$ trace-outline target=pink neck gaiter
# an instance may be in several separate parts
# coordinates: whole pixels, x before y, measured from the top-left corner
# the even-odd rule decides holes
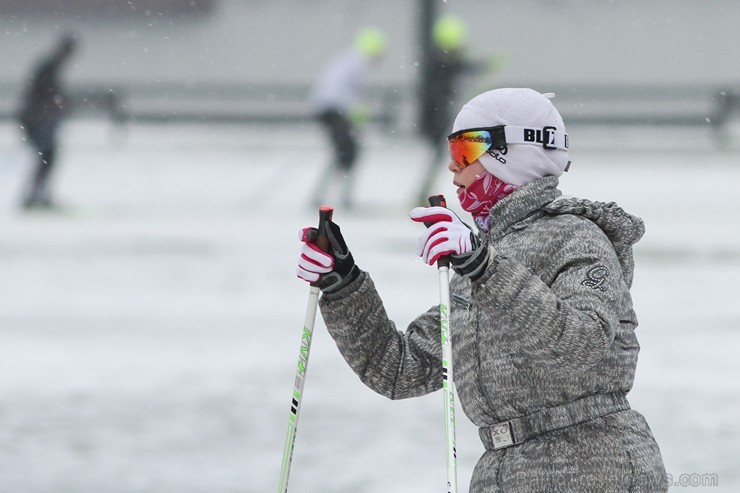
[[[489,211],[493,205],[516,190],[517,186],[506,183],[485,170],[481,176],[477,179],[468,187],[458,189],[458,198],[462,208],[472,214],[475,221],[479,228],[485,231],[489,230],[490,220]]]

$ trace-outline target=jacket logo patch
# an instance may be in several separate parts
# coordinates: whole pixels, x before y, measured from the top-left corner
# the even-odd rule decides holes
[[[608,277],[609,273],[608,269],[604,266],[597,266],[590,269],[587,273],[587,279],[581,282],[581,284],[587,287],[598,290],[604,292],[607,290],[603,287]]]

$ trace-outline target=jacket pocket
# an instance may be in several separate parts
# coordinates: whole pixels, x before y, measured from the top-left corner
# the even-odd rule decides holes
[[[453,306],[464,309],[469,311],[471,304],[470,300],[455,294],[451,294],[451,301]]]

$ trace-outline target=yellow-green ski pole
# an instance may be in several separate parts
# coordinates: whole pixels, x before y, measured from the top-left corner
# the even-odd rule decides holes
[[[301,340],[299,355],[289,417],[288,430],[284,446],[279,487],[279,493],[286,493],[295,444],[296,434],[306,375],[320,291],[321,277],[316,281],[311,283]],[[332,219],[333,211],[332,207],[322,206],[319,211],[319,222],[318,233],[315,243],[322,251],[329,251],[329,242],[326,233],[326,223]]]

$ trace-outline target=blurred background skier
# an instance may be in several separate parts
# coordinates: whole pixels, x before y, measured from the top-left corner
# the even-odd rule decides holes
[[[426,204],[427,198],[433,191],[434,182],[439,173],[447,151],[445,137],[449,134],[455,112],[460,105],[460,99],[465,94],[464,84],[466,76],[497,71],[502,59],[500,54],[492,55],[489,61],[477,61],[470,58],[467,46],[467,26],[461,18],[451,15],[446,15],[439,18],[433,25],[431,46],[427,62],[422,70],[423,81],[420,87],[420,116],[419,131],[431,151],[431,155],[424,170],[423,177],[416,195],[416,204]]]
[[[338,185],[340,202],[346,209],[352,206],[353,181],[359,150],[357,126],[367,118],[361,99],[370,68],[379,62],[385,50],[385,37],[382,31],[372,28],[367,28],[360,31],[356,36],[353,48],[334,59],[318,78],[311,93],[311,103],[329,139],[333,153],[332,158],[317,182],[312,195],[313,204],[319,205],[326,200],[330,189]]]
[[[37,154],[37,160],[33,171],[29,178],[22,202],[23,209],[54,207],[50,187],[50,178],[56,164],[57,152],[57,135],[61,123],[70,110],[70,100],[63,89],[61,81],[61,72],[77,49],[76,35],[68,34],[60,39],[52,53],[41,61],[34,69],[31,77],[26,85],[19,114],[19,122],[27,141]]]
[[[614,204],[562,197],[558,177],[570,167],[568,134],[560,114],[546,96],[526,87],[488,91],[470,100],[458,113],[448,140],[451,159],[448,166],[462,208],[473,216],[478,233],[445,207],[415,207],[409,216],[418,223],[431,224],[420,234],[416,253],[430,266],[446,255],[455,273],[450,284],[452,301],[449,316],[457,392],[463,411],[478,428],[485,450],[474,469],[470,489],[472,493],[666,492],[667,477],[658,445],[643,416],[631,408],[626,396],[633,386],[639,346],[635,332],[637,321],[630,293],[634,270],[632,246],[644,235],[644,222]],[[388,316],[370,274],[357,266],[337,223],[326,221],[330,252],[322,252],[312,241],[314,228],[304,228],[297,276],[312,283],[322,276],[320,306],[325,325],[346,361],[368,387],[391,399],[409,398],[440,390],[443,381],[439,307],[435,306],[412,321],[403,333]]]

